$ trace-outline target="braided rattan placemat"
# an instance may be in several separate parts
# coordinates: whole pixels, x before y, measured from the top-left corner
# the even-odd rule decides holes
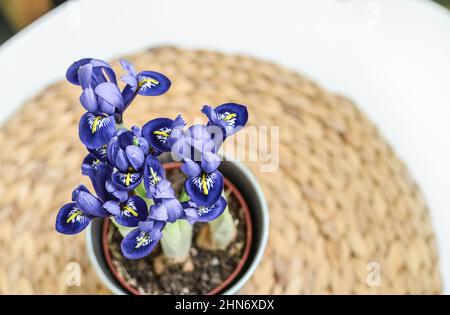
[[[270,233],[268,249],[257,271],[241,292],[250,294],[283,293],[440,293],[441,286],[435,240],[427,209],[418,188],[404,167],[370,121],[348,99],[329,93],[304,77],[282,67],[249,57],[197,50],[193,51],[164,47],[128,56],[137,68],[161,71],[171,78],[173,85],[166,95],[152,98],[138,97],[126,114],[127,122],[141,125],[151,118],[162,116],[173,117],[180,112],[189,121],[201,116],[199,110],[203,104],[217,105],[232,101],[249,105],[250,125],[280,125],[280,169],[269,173],[260,172],[260,162],[247,163],[262,185],[270,207]],[[85,249],[83,234],[73,237],[62,236],[54,231],[54,220],[59,207],[70,198],[72,188],[79,183],[89,184],[80,173],[80,165],[85,152],[77,137],[77,124],[82,111],[78,101],[80,90],[64,81],[50,87],[28,102],[0,130],[1,155],[0,163],[0,293],[107,293],[89,264]],[[66,282],[77,283],[72,279],[78,265],[71,262],[81,265],[81,286],[68,286]],[[376,278],[379,266],[382,278]],[[251,143],[249,150],[258,150]]]

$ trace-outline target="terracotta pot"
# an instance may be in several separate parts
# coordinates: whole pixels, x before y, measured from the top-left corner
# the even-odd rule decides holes
[[[261,258],[267,242],[268,230],[268,214],[267,205],[261,190],[255,179],[248,169],[242,163],[227,161],[223,161],[219,169],[225,177],[224,185],[227,189],[231,189],[232,193],[237,199],[243,209],[247,232],[246,246],[242,257],[235,270],[219,286],[208,292],[209,295],[222,294],[234,294],[242,287],[254,271]],[[139,295],[140,293],[125,280],[117,271],[111,260],[109,245],[106,235],[111,225],[109,219],[98,219],[93,221],[88,229],[87,238],[87,247],[89,256],[96,271],[103,283],[115,294],[134,294]],[[162,161],[169,161],[163,164],[166,170],[180,167],[180,163],[170,162],[170,158],[165,157]]]

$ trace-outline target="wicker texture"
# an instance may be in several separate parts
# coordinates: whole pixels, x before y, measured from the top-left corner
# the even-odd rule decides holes
[[[138,69],[148,69],[164,72],[174,83],[166,95],[158,97],[138,97],[125,115],[126,123],[141,125],[150,119],[161,116],[174,117],[181,112],[190,123],[200,116],[199,110],[203,104],[216,105],[232,101],[248,105],[250,114],[249,125],[280,125],[280,169],[270,173],[260,172],[260,162],[247,163],[262,185],[270,210],[270,232],[268,249],[257,271],[241,292],[250,294],[317,293],[440,293],[441,287],[435,239],[425,203],[418,188],[403,165],[369,120],[348,99],[329,93],[304,77],[282,67],[249,57],[197,50],[191,51],[163,47],[128,56]],[[90,187],[89,180],[80,174],[80,164],[86,152],[78,140],[77,125],[82,109],[78,102],[80,90],[64,81],[50,87],[28,102],[0,130],[0,251],[0,293],[108,293],[89,264],[85,249],[83,233],[71,238],[54,232],[54,220],[59,207],[70,199],[71,189],[82,182]],[[366,282],[369,272],[366,268],[371,261],[381,265],[381,286],[369,287]],[[81,287],[71,287],[66,284],[72,261],[81,265]],[[250,143],[249,151],[259,149]]]

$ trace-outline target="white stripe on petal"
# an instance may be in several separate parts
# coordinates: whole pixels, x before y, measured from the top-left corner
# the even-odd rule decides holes
[[[235,113],[232,113],[227,111],[219,114],[218,113],[218,117],[219,119],[227,124],[225,128],[230,131],[234,130],[234,129],[236,125],[237,116]],[[226,120],[224,119],[228,117],[233,114],[236,115]]]
[[[217,177],[217,175],[216,173],[212,173],[210,174],[206,174],[205,177],[206,186],[208,191],[210,191],[213,186],[214,188],[215,181]],[[192,178],[192,182],[199,190],[203,192],[204,189],[203,184],[203,179],[202,177],[203,173],[199,174],[201,175]]]
[[[135,247],[136,249],[141,247],[146,246],[152,241],[149,234],[143,231],[141,231],[139,235],[136,238],[136,245]]]

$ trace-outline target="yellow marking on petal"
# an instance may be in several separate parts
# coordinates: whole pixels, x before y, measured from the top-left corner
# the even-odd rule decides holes
[[[129,212],[134,216],[137,217],[138,215],[138,214],[134,209],[127,205],[124,205],[122,209]]]
[[[203,191],[205,195],[208,195],[208,191],[206,179],[206,175],[203,171],[202,176],[202,183]]]
[[[237,115],[236,113],[231,113],[229,114],[222,120],[227,121],[238,116]]]
[[[147,241],[148,235],[145,235],[136,246],[135,249],[136,247],[136,249],[140,247]]]
[[[131,173],[127,173],[125,181],[126,186],[129,186],[131,181]]]
[[[169,134],[165,132],[161,131],[154,131],[153,133],[156,135],[161,135],[165,137],[169,137]]]
[[[66,221],[66,223],[68,223],[75,219],[77,216],[82,214],[82,212],[78,210],[74,212]]]
[[[150,168],[150,171],[156,185],[158,182],[158,180],[156,172],[152,169],[154,168]]]
[[[95,118],[93,123],[92,126],[92,134],[94,134],[97,130],[99,124],[102,118],[103,117],[99,116]]]
[[[147,77],[142,79],[141,79],[139,83],[139,88],[141,88],[144,84],[149,83],[151,83],[157,85],[159,84],[159,81],[155,80],[157,79]]]

